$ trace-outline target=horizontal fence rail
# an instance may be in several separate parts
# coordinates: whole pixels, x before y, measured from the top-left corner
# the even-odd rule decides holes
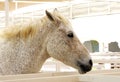
[[[48,8],[48,10],[53,10],[54,8],[58,8],[61,13],[62,13],[68,18],[72,19],[80,17],[88,16],[103,15],[118,14],[120,13],[120,2],[106,1],[104,2],[96,2],[80,3],[68,3],[64,5],[60,6],[60,4],[57,6]],[[22,11],[22,9],[15,11],[9,13],[9,22],[17,23],[22,22],[28,21],[30,19],[39,18],[37,17],[42,17],[44,14],[45,8],[44,10],[42,6],[41,8],[41,4],[39,5],[38,6],[38,7],[33,8],[33,10],[30,9],[32,8],[25,10],[27,11]],[[6,24],[2,24],[6,22],[5,19],[5,12],[1,11],[0,14],[0,26],[4,27],[2,26]]]
[[[87,74],[83,75],[81,75],[76,72],[66,72],[50,73],[45,73],[29,74],[13,75],[10,75],[0,76],[0,82],[119,82],[120,80],[120,71],[116,70],[104,70],[100,71],[92,71]]]

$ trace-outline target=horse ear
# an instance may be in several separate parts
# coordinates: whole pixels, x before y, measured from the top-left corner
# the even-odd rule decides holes
[[[59,12],[57,8],[55,8],[53,12],[56,16]]]
[[[55,7],[54,12],[58,12],[57,7],[56,9]]]
[[[52,14],[46,10],[46,16],[52,21],[54,21],[54,18]]]

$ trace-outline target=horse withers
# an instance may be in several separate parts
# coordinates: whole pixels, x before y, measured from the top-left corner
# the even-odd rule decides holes
[[[79,73],[83,74],[91,70],[92,68],[92,61],[88,51],[81,43],[73,31],[72,28],[71,24],[68,19],[67,19],[59,13],[57,9],[56,9],[52,12],[50,12],[46,11],[46,16],[33,20],[30,21],[26,23],[22,23],[14,25],[9,26],[1,30],[0,31],[0,74],[4,75],[17,74],[23,74],[34,73],[39,72],[39,71],[46,59],[47,59],[50,57],[52,57],[64,63],[65,64],[75,68],[78,69]]]

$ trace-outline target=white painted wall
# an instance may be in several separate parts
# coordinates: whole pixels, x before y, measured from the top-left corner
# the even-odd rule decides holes
[[[120,14],[115,14],[113,15],[109,15],[99,16],[83,17],[72,20],[72,22],[74,30],[79,38],[82,42],[86,40],[92,40],[90,39],[94,40],[92,39],[98,40],[101,44],[101,46],[103,42],[105,45],[110,42],[112,41],[116,41],[119,42],[119,47],[120,45]]]

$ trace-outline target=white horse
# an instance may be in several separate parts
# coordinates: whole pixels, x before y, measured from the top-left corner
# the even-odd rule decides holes
[[[50,57],[52,57],[68,65],[77,69],[78,69],[79,73],[83,74],[91,70],[92,66],[92,61],[88,51],[87,50],[80,42],[75,34],[72,29],[71,23],[55,9],[52,13],[46,11],[46,16],[42,17],[44,18],[34,20],[29,22],[25,24],[19,24],[10,26],[7,28],[2,29],[0,32],[0,73],[1,75],[20,74],[34,73],[39,72],[39,71],[46,59],[47,59]]]

